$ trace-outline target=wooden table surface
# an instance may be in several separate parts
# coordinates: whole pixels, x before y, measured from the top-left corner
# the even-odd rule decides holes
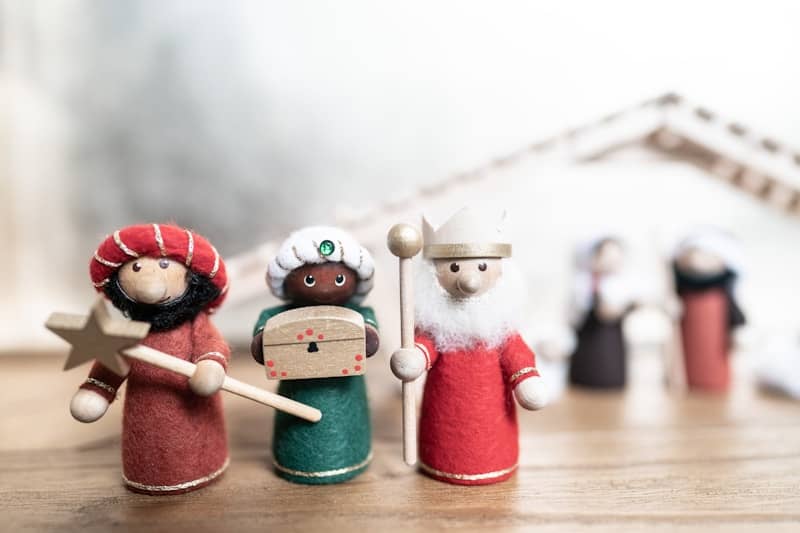
[[[457,528],[466,530],[607,531],[707,531],[718,524],[730,531],[800,531],[800,404],[755,392],[747,379],[740,379],[730,395],[674,398],[664,392],[652,356],[635,358],[629,389],[624,393],[569,392],[559,402],[538,413],[520,411],[522,460],[518,474],[505,484],[481,487],[458,487],[435,482],[406,467],[401,460],[399,389],[381,357],[370,366],[370,383],[374,428],[374,462],[365,475],[338,486],[300,486],[277,479],[268,466],[272,412],[268,409],[228,394],[226,400],[232,463],[223,480],[201,491],[174,497],[149,497],[126,492],[120,481],[119,432],[121,405],[114,405],[103,420],[87,426],[70,420],[67,403],[87,368],[60,373],[63,355],[0,357],[3,384],[0,395],[0,531],[222,531],[407,531]],[[258,367],[244,354],[232,366],[232,375],[269,388]]]

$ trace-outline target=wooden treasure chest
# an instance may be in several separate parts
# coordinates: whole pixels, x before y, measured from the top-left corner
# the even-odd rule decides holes
[[[263,353],[267,378],[281,380],[350,376],[364,374],[366,365],[365,323],[361,314],[349,308],[337,306],[312,306],[289,310],[274,316],[266,322],[263,332]]]

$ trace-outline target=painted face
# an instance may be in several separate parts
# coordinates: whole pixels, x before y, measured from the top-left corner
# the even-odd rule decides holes
[[[692,274],[708,276],[722,274],[726,269],[726,265],[722,258],[712,252],[698,248],[690,247],[681,253],[676,259],[677,266],[682,270]]]
[[[607,274],[620,271],[623,265],[624,257],[624,251],[621,245],[617,241],[609,239],[601,243],[594,253],[591,260],[591,270],[596,273],[603,274]]]
[[[119,286],[131,300],[145,304],[163,304],[181,297],[186,292],[188,285],[188,269],[181,263],[168,258],[158,258],[142,257],[130,261],[124,264],[118,272]]]
[[[283,282],[286,294],[292,301],[309,304],[320,305],[343,305],[352,297],[355,292],[358,281],[356,272],[345,265],[337,262],[305,265],[292,271]]]
[[[467,259],[435,259],[434,264],[439,284],[452,296],[458,298],[476,297],[486,292],[494,286],[502,274],[502,261],[498,258],[471,258]]]

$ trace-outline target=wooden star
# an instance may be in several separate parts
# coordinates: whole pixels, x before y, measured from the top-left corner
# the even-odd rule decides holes
[[[122,350],[136,346],[147,334],[150,327],[149,323],[127,320],[115,320],[110,315],[102,296],[96,300],[88,316],[60,313],[53,313],[45,324],[48,329],[70,343],[72,347],[64,367],[65,371],[92,359],[96,360],[115,373],[121,376],[127,375],[129,368],[127,361],[119,354]]]

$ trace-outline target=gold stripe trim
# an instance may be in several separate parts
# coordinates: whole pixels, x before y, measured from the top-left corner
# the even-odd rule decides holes
[[[516,372],[509,378],[509,382],[512,383],[522,376],[537,371],[536,367],[524,367]]]
[[[292,251],[295,257],[301,264],[301,265],[306,262],[300,257],[300,256],[295,245],[292,246]]]
[[[427,347],[420,343],[415,343],[415,346],[420,349],[425,357],[426,361],[426,369],[430,369],[432,365],[430,354],[427,348]]]
[[[205,357],[217,357],[221,359],[226,362],[227,362],[225,356],[221,353],[217,351],[210,351],[212,352],[207,352],[201,355],[197,358],[199,360]]]
[[[460,243],[458,244],[433,244],[424,246],[423,251],[423,256],[427,258],[491,258],[495,257],[500,258],[512,256],[512,248],[511,244],[505,243],[486,243],[482,244]]]
[[[126,254],[131,257],[138,258],[139,254],[134,251],[127,246],[121,239],[119,229],[113,233],[113,238],[117,246]]]
[[[162,234],[160,228],[158,224],[152,224],[154,232],[155,240],[159,248],[162,257],[165,257],[167,255]]]
[[[188,239],[187,252],[187,256],[185,262],[185,267],[190,267],[192,262],[194,250],[194,239],[193,235],[191,231],[187,229],[186,232]]]
[[[281,465],[273,458],[273,464],[276,469],[282,472],[299,477],[316,478],[320,478],[336,476],[350,473],[365,467],[370,463],[373,457],[372,451],[370,451],[366,459],[357,464],[332,470],[309,472],[291,469]]]
[[[228,457],[220,469],[200,478],[174,485],[149,485],[136,482],[130,480],[123,475],[123,479],[126,485],[133,487],[140,490],[155,492],[170,492],[189,488],[206,483],[220,476],[227,468],[229,466],[230,458]]]
[[[94,259],[98,262],[104,265],[112,268],[116,268],[120,267],[123,263],[113,262],[108,260],[104,258],[99,255],[98,251],[95,251],[94,255]]]
[[[280,256],[276,256],[274,259],[275,262],[280,269],[284,271],[290,272],[293,269],[285,267],[280,260]],[[295,250],[295,254],[296,256],[296,252]]]
[[[220,263],[220,257],[215,247],[211,246],[212,250],[214,253],[215,258],[213,267],[210,273],[209,274],[209,278],[214,278],[218,271]]]
[[[108,384],[104,382],[91,377],[86,379],[85,383],[91,384],[108,392],[113,395],[116,395],[116,389]]]
[[[511,467],[496,471],[477,474],[464,474],[444,472],[433,468],[420,461],[419,464],[420,469],[430,474],[440,477],[451,479],[474,481],[490,479],[501,477],[510,473],[517,469],[518,464],[515,464]]]

